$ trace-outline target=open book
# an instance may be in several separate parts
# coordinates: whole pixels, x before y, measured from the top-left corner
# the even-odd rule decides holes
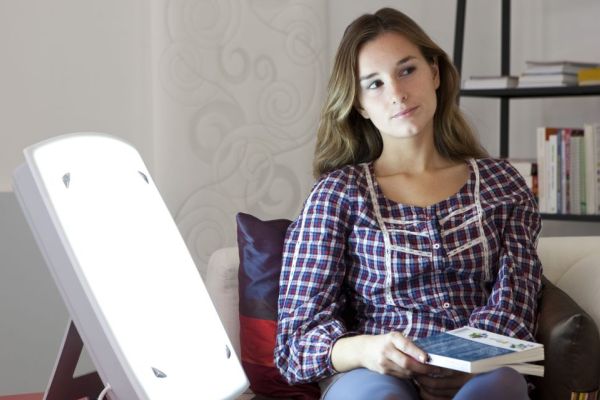
[[[430,364],[445,368],[471,373],[480,373],[506,366],[514,369],[523,374],[541,376],[545,373],[542,365],[529,364],[528,362],[544,360],[544,348],[542,344],[517,339],[471,327],[464,327],[458,329],[433,335],[428,337],[415,340],[416,345],[430,355]]]

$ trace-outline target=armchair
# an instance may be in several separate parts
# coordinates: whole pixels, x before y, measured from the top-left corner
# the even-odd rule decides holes
[[[600,383],[600,340],[598,334],[600,323],[600,237],[555,237],[539,239],[538,253],[544,267],[545,278],[538,323],[537,340],[544,343],[546,352],[545,377],[534,381],[536,389],[533,395],[535,399],[597,399],[597,393]],[[205,278],[205,284],[226,329],[236,352],[240,356],[240,340],[238,279],[239,257],[237,246],[217,250],[210,258]],[[249,393],[246,398],[253,398]]]

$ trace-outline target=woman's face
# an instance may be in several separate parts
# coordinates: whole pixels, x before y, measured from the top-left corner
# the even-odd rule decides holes
[[[422,134],[433,134],[433,117],[437,106],[436,91],[440,84],[437,64],[429,64],[420,52],[419,48],[401,34],[387,32],[364,44],[358,55],[359,105],[358,110],[363,117],[371,120],[386,141],[386,136],[396,138],[407,138]]]

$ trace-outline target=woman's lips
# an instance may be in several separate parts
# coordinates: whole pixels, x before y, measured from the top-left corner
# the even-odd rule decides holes
[[[399,112],[396,114],[392,116],[392,119],[404,118],[412,114],[418,107],[419,106],[414,106],[416,107],[412,107]]]

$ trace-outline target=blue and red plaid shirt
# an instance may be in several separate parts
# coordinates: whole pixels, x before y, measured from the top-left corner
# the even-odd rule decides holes
[[[332,346],[339,337],[361,334],[381,334],[396,330],[413,339],[468,325],[527,340],[533,340],[537,300],[541,284],[542,269],[536,250],[541,221],[533,195],[518,172],[506,161],[490,159],[469,160],[470,176],[467,182],[457,193],[438,203],[425,207],[398,204],[386,198],[374,178],[372,163],[347,166],[330,173],[316,183],[300,215],[289,227],[286,238],[280,279],[279,316],[275,354],[276,366],[290,383],[317,381],[335,373],[330,357]]]

